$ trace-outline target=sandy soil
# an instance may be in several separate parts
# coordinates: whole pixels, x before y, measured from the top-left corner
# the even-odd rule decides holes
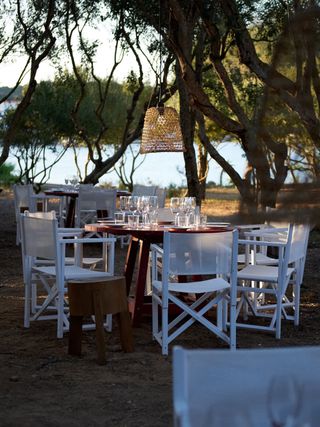
[[[135,351],[129,355],[120,350],[117,327],[107,336],[108,350],[108,363],[104,366],[97,365],[95,358],[95,332],[84,333],[82,358],[68,356],[67,352],[68,334],[61,340],[56,339],[55,321],[32,322],[30,329],[23,328],[23,287],[20,248],[15,245],[15,230],[13,202],[3,191],[0,195],[0,329],[0,426],[122,426],[172,426],[172,356],[162,357],[160,347],[151,339],[151,318],[145,318],[141,326],[134,329]],[[290,322],[283,322],[283,338],[277,342],[272,334],[238,331],[238,348],[320,344],[319,312],[320,278],[319,249],[320,245],[319,231],[314,230],[311,234],[301,299],[301,326],[295,328]],[[225,346],[202,327],[195,326],[175,343],[190,348],[220,348]],[[117,249],[117,272],[122,273],[125,250]]]

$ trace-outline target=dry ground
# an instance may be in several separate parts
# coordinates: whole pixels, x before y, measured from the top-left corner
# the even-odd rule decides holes
[[[146,318],[140,327],[134,329],[135,353],[125,354],[120,349],[116,328],[108,337],[108,363],[104,366],[98,366],[95,361],[95,347],[94,332],[85,333],[83,343],[83,356],[75,359],[67,354],[67,333],[61,341],[55,338],[55,322],[45,321],[32,323],[30,329],[23,329],[23,288],[20,250],[15,244],[15,229],[12,197],[3,191],[0,195],[0,341],[0,426],[96,426],[172,426],[172,357],[161,357],[160,347],[151,340],[151,318]],[[283,338],[279,342],[270,334],[238,331],[238,344],[239,348],[320,344],[319,312],[320,278],[319,250],[320,244],[319,231],[315,230],[311,233],[301,305],[301,326],[297,327],[283,321]],[[175,343],[191,348],[204,348],[225,347],[218,340],[202,328],[195,325],[183,338],[177,339]],[[117,250],[117,270],[122,272],[125,251]]]

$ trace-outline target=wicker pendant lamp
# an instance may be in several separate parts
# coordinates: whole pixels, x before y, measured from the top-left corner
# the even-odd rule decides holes
[[[158,107],[150,107],[146,112],[144,121],[144,125],[142,133],[142,140],[140,148],[140,153],[165,152],[174,152],[185,151],[180,125],[179,116],[176,110],[171,107]]]
[[[159,92],[158,105],[147,109],[144,120],[144,124],[142,132],[142,138],[140,148],[140,153],[142,154],[160,152],[178,152],[185,151],[180,125],[180,120],[177,111],[172,107],[167,107],[160,105],[161,101],[162,54],[161,45],[161,22],[160,18],[161,4],[161,0],[159,0],[159,35],[160,33],[159,50],[160,64],[158,77],[160,81],[159,88]]]

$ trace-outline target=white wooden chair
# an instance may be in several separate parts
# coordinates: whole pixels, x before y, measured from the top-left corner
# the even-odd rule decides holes
[[[86,282],[103,280],[107,277],[113,276],[114,270],[114,238],[83,238],[67,237],[59,232],[57,221],[56,219],[51,219],[33,218],[26,215],[21,215],[23,268],[25,287],[25,306],[24,323],[25,327],[30,327],[30,321],[36,320],[57,319],[57,337],[61,339],[64,331],[68,330],[69,324],[67,316],[68,308],[65,301],[66,285],[69,280]],[[78,265],[66,265],[65,258],[66,245],[71,244],[82,245],[80,244],[99,243],[107,245],[108,249],[106,264],[106,271],[97,271],[83,268]],[[46,293],[45,298],[42,303],[37,309],[35,313],[32,312],[32,296],[31,291],[34,281],[41,282]],[[38,265],[37,260],[46,260],[54,265]]]
[[[269,400],[271,391],[271,384],[275,378],[293,378],[302,392],[300,399],[301,406],[294,424],[285,424],[289,425],[315,427],[319,425],[320,413],[318,398],[320,391],[320,346],[312,347],[302,347],[262,349],[238,349],[235,353],[227,350],[188,350],[175,346],[173,350],[173,399],[174,427],[206,427],[211,425],[218,426],[268,427],[272,425]],[[223,424],[213,424],[214,414],[224,414],[224,420]],[[237,415],[243,415],[244,422],[238,425],[235,421]],[[287,396],[283,395],[279,399],[285,406]]]
[[[76,209],[76,214],[75,223],[76,227],[80,227],[84,225],[89,222],[96,221],[97,219],[98,211],[103,213],[107,213],[107,218],[113,218],[116,208],[116,204],[117,190],[113,189],[103,189],[91,187],[83,186],[81,185],[79,189],[79,195],[77,200]],[[105,214],[101,215],[105,217]]]
[[[36,210],[35,199],[32,198],[33,193],[33,189],[32,184],[21,185],[19,184],[13,184],[14,204],[15,211],[16,229],[16,245],[19,245],[21,241],[21,235],[20,214],[25,210],[34,211]]]
[[[240,225],[239,228],[243,234],[245,239],[253,240],[276,241],[286,241],[289,224],[289,221],[283,221],[279,216],[279,209],[267,207],[266,211],[267,217],[265,222],[261,224],[254,224]],[[271,265],[277,265],[277,259],[267,254],[267,247],[263,246],[254,246],[252,249],[252,256],[248,257],[248,253],[244,254],[238,254],[238,263],[240,264],[251,263],[253,255],[256,264]],[[248,246],[245,248],[248,250]]]
[[[155,196],[157,196],[158,200],[158,207],[160,208],[164,208],[165,206],[166,197],[167,191],[165,188],[156,187]]]
[[[152,309],[153,337],[161,344],[163,356],[168,354],[168,347],[170,343],[196,321],[200,323],[227,343],[234,350],[236,346],[236,331],[235,326],[236,304],[237,247],[238,231],[231,232],[209,233],[197,233],[189,232],[185,233],[165,232],[163,248],[152,244]],[[169,304],[176,304],[183,312],[169,322]],[[194,294],[199,297],[189,306],[181,297],[187,294]],[[216,321],[206,316],[213,306],[217,306],[217,316]],[[230,334],[226,333],[227,304],[230,309]],[[189,282],[179,282],[179,276],[189,275],[193,280]],[[202,281],[194,276],[204,275],[211,278]],[[159,325],[159,310],[161,321]]]
[[[274,241],[286,241],[288,231],[289,223],[278,223],[274,222],[269,224],[262,224],[256,227],[256,229],[254,225],[249,225],[248,228],[244,226],[241,226],[244,238],[248,240],[260,240],[273,242]],[[250,246],[246,246],[247,252],[243,254],[238,254],[238,264],[252,263],[252,259],[254,258],[256,264],[271,265],[277,265],[277,258],[272,256],[268,255],[267,251],[267,247],[262,245],[257,247],[256,245],[251,248],[252,250],[250,257],[248,251]]]
[[[300,296],[300,288],[302,281],[310,226],[301,224],[290,224],[285,242],[280,240],[273,242],[268,241],[246,240],[239,240],[239,244],[243,244],[252,247],[257,246],[276,247],[279,253],[277,265],[271,265],[255,264],[254,259],[252,264],[247,263],[246,266],[238,271],[238,281],[240,281],[238,288],[240,299],[237,309],[237,316],[243,308],[245,320],[248,314],[252,314],[256,317],[262,317],[270,320],[267,325],[237,322],[237,326],[249,329],[263,330],[271,332],[275,332],[277,340],[281,338],[281,319],[294,320],[296,326],[299,322]],[[293,309],[294,314],[292,315],[287,311]],[[289,284],[291,287],[291,296],[289,293]],[[259,300],[257,296],[265,296]]]
[[[157,186],[149,186],[137,184],[136,183],[133,187],[132,196],[155,196],[156,194],[156,192]]]
[[[76,243],[74,245],[74,256],[71,257],[67,256],[65,258],[65,265],[76,265],[87,268],[94,269],[104,261],[103,257],[83,257],[83,245]],[[60,237],[65,238],[69,237],[77,239],[77,238],[84,237],[84,230],[80,228],[63,228],[59,227],[58,230]],[[38,283],[35,279],[32,283],[31,292],[31,311],[33,314],[42,307],[38,303],[38,292],[37,287]],[[45,219],[49,220],[56,219],[56,212],[55,210],[47,212],[33,212],[25,211],[24,214],[29,217],[36,218]],[[54,260],[49,260],[41,258],[37,258],[35,261],[35,265],[39,266],[50,265],[54,265]],[[21,213],[19,220],[21,223]]]

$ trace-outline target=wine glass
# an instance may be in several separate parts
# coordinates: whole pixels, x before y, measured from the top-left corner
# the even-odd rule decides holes
[[[301,399],[301,390],[296,380],[292,376],[286,375],[277,375],[271,379],[270,385],[268,390],[267,403],[269,416],[273,427],[283,427],[287,425],[291,425],[293,421],[297,418],[300,409]]]
[[[177,217],[180,211],[181,203],[181,199],[177,197],[172,197],[170,200],[170,209],[172,213],[175,217],[175,223],[177,226]]]
[[[151,196],[149,197],[148,206],[148,210],[149,212],[153,212],[158,209],[158,197],[156,196]]]
[[[76,175],[75,175],[70,178],[72,179],[69,179],[70,184],[71,184],[75,189],[78,183],[78,179]]]
[[[119,201],[119,208],[121,212],[126,212],[128,209],[128,196],[120,196]]]
[[[128,202],[127,206],[129,211],[132,213],[133,213],[137,212],[137,208],[138,196],[128,196]]]

